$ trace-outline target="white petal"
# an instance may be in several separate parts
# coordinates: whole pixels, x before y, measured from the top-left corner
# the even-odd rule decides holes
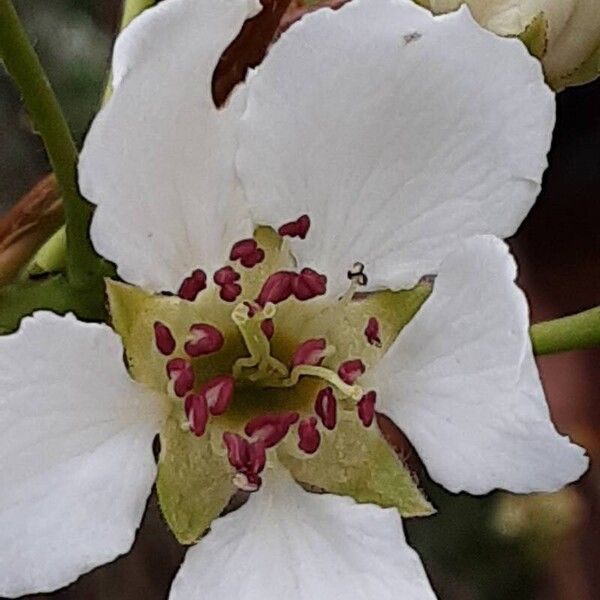
[[[358,504],[349,498],[326,494],[320,495],[306,493],[285,473],[279,473],[268,480],[262,490],[253,495],[242,508],[216,521],[210,533],[195,547],[189,550],[184,563],[173,584],[169,600],[229,600],[235,598],[241,600],[375,600],[420,600],[435,598],[418,556],[406,543],[400,518],[395,509],[384,509],[368,504]]]
[[[293,240],[293,248],[302,263],[342,277],[354,261],[364,262],[371,286],[404,287],[414,283],[421,275],[436,271],[440,261],[464,236],[491,232],[505,238],[513,233],[529,210],[538,192],[554,123],[554,97],[544,83],[540,67],[517,40],[501,39],[478,27],[466,9],[439,18],[405,0],[354,0],[338,11],[320,10],[302,20],[283,35],[249,82],[247,109],[243,117],[237,164],[257,222],[279,225],[307,212],[314,223],[306,241]]]
[[[227,248],[233,242],[250,234],[252,230],[245,209],[240,203],[241,192],[233,164],[237,143],[235,132],[243,104],[240,95],[224,109],[216,110],[211,97],[211,78],[220,55],[236,35],[246,17],[257,8],[255,0],[168,0],[136,18],[117,40],[113,62],[115,90],[110,101],[94,122],[84,145],[79,168],[81,189],[86,198],[98,205],[92,226],[92,239],[98,251],[118,265],[118,272],[127,281],[155,290],[176,290],[184,277],[199,266],[212,270],[227,260]]]
[[[140,521],[156,472],[152,451],[152,442],[164,413],[163,403],[129,379],[123,363],[119,337],[104,325],[83,324],[71,316],[63,317],[43,312],[23,320],[19,332],[0,339],[0,596],[16,597],[24,594],[57,589],[97,566],[112,560],[129,549]]]
[[[551,421],[534,360],[528,333],[528,310],[525,297],[514,283],[516,267],[503,242],[491,236],[480,236],[467,241],[443,262],[431,296],[403,331],[372,375],[371,384],[378,387],[380,408],[402,428],[414,445],[432,477],[453,492],[485,493],[497,487],[517,492],[553,491],[578,478],[587,468],[587,460],[582,449],[557,433]]]

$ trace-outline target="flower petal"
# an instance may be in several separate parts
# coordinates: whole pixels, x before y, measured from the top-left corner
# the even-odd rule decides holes
[[[243,103],[239,95],[220,111],[215,108],[211,94],[211,77],[219,57],[257,6],[255,0],[232,0],[216,3],[211,0],[169,0],[137,17],[117,40],[113,61],[114,91],[111,99],[95,120],[84,145],[79,168],[81,189],[86,198],[97,205],[91,233],[94,244],[100,253],[117,263],[119,274],[126,280],[157,291],[164,290],[176,291],[182,280],[198,265],[213,270],[227,259],[228,245],[252,234],[252,228],[240,200],[241,194],[233,164],[237,144],[235,131]]]
[[[0,545],[0,596],[14,597],[29,593],[54,590],[71,582],[83,573],[112,560],[130,548],[156,473],[152,450],[152,441],[165,414],[161,401],[129,379],[122,360],[122,348],[118,336],[104,325],[83,324],[70,315],[62,317],[44,311],[24,320],[18,333],[0,338]]]
[[[368,504],[356,504],[352,499],[328,495],[309,494],[293,482],[285,472],[268,474],[263,489],[251,497],[245,506],[215,522],[211,531],[203,541],[189,551],[172,587],[170,600],[191,600],[203,598],[248,600],[258,598],[287,598],[298,600],[350,598],[354,600],[393,600],[400,594],[404,600],[435,599],[418,556],[406,543],[400,519],[395,509],[384,509]]]
[[[335,12],[323,9],[306,16],[282,36],[248,84],[248,103],[243,118],[237,164],[257,222],[278,226],[306,212],[312,223],[306,240],[289,239],[300,262],[328,275],[332,294],[346,286],[345,275],[355,260],[364,262],[370,287],[411,287],[422,274],[435,272],[444,256],[464,237],[491,232],[502,237],[511,236],[531,207],[539,190],[554,121],[554,97],[543,81],[540,66],[517,40],[501,39],[478,27],[466,9],[439,18],[405,0],[354,0]]]
[[[514,283],[516,267],[504,243],[491,236],[478,236],[467,241],[444,261],[430,297],[373,372],[371,384],[378,389],[379,409],[390,416],[407,434],[434,479],[453,492],[485,493],[496,487],[518,492],[553,491],[578,478],[586,470],[588,461],[582,449],[557,433],[552,423],[533,357],[528,331],[528,307],[524,296]]]

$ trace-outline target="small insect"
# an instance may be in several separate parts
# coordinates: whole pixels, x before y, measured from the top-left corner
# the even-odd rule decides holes
[[[403,38],[405,45],[407,45],[418,40],[422,37],[422,34],[416,31],[412,32],[404,35]]]
[[[347,273],[347,277],[352,281],[356,282],[360,286],[365,286],[368,281],[366,274],[364,272],[364,264],[357,261]]]

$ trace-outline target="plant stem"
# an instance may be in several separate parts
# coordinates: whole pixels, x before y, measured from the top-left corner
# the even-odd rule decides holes
[[[62,191],[67,227],[67,269],[69,280],[74,287],[84,287],[96,268],[98,259],[89,239],[89,226],[93,208],[79,195],[76,178],[77,150],[60,106],[48,81],[38,57],[25,32],[11,0],[0,0],[0,58],[19,89],[36,129],[42,137],[52,167]]]
[[[600,306],[585,311],[574,315],[535,324],[530,329],[530,333],[534,351],[536,355],[541,355],[561,352],[578,349],[584,349],[596,347],[600,347]]]

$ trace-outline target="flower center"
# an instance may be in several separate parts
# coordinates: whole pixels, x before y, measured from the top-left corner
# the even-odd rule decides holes
[[[234,484],[241,489],[252,492],[260,487],[268,451],[276,446],[288,435],[296,435],[298,452],[309,456],[318,450],[323,436],[335,430],[339,410],[353,410],[367,428],[373,423],[376,392],[363,389],[359,382],[367,367],[361,356],[341,356],[329,337],[326,324],[349,304],[357,291],[367,280],[363,265],[356,262],[348,272],[349,286],[345,294],[333,302],[323,300],[327,290],[327,277],[310,267],[297,271],[265,265],[267,254],[255,238],[234,243],[229,256],[231,263],[217,270],[212,278],[218,303],[230,304],[228,324],[197,322],[189,326],[185,340],[178,340],[169,326],[160,320],[153,324],[154,349],[164,360],[168,394],[183,407],[185,422],[181,425],[195,436],[203,436],[213,419],[219,419]],[[181,283],[178,296],[193,303],[208,286],[204,271],[197,269]],[[287,250],[285,236],[306,239],[310,226],[309,216],[304,215],[278,229],[279,252]],[[359,334],[364,347],[381,345],[378,318],[368,314]],[[206,368],[206,360],[220,356],[217,372]]]

